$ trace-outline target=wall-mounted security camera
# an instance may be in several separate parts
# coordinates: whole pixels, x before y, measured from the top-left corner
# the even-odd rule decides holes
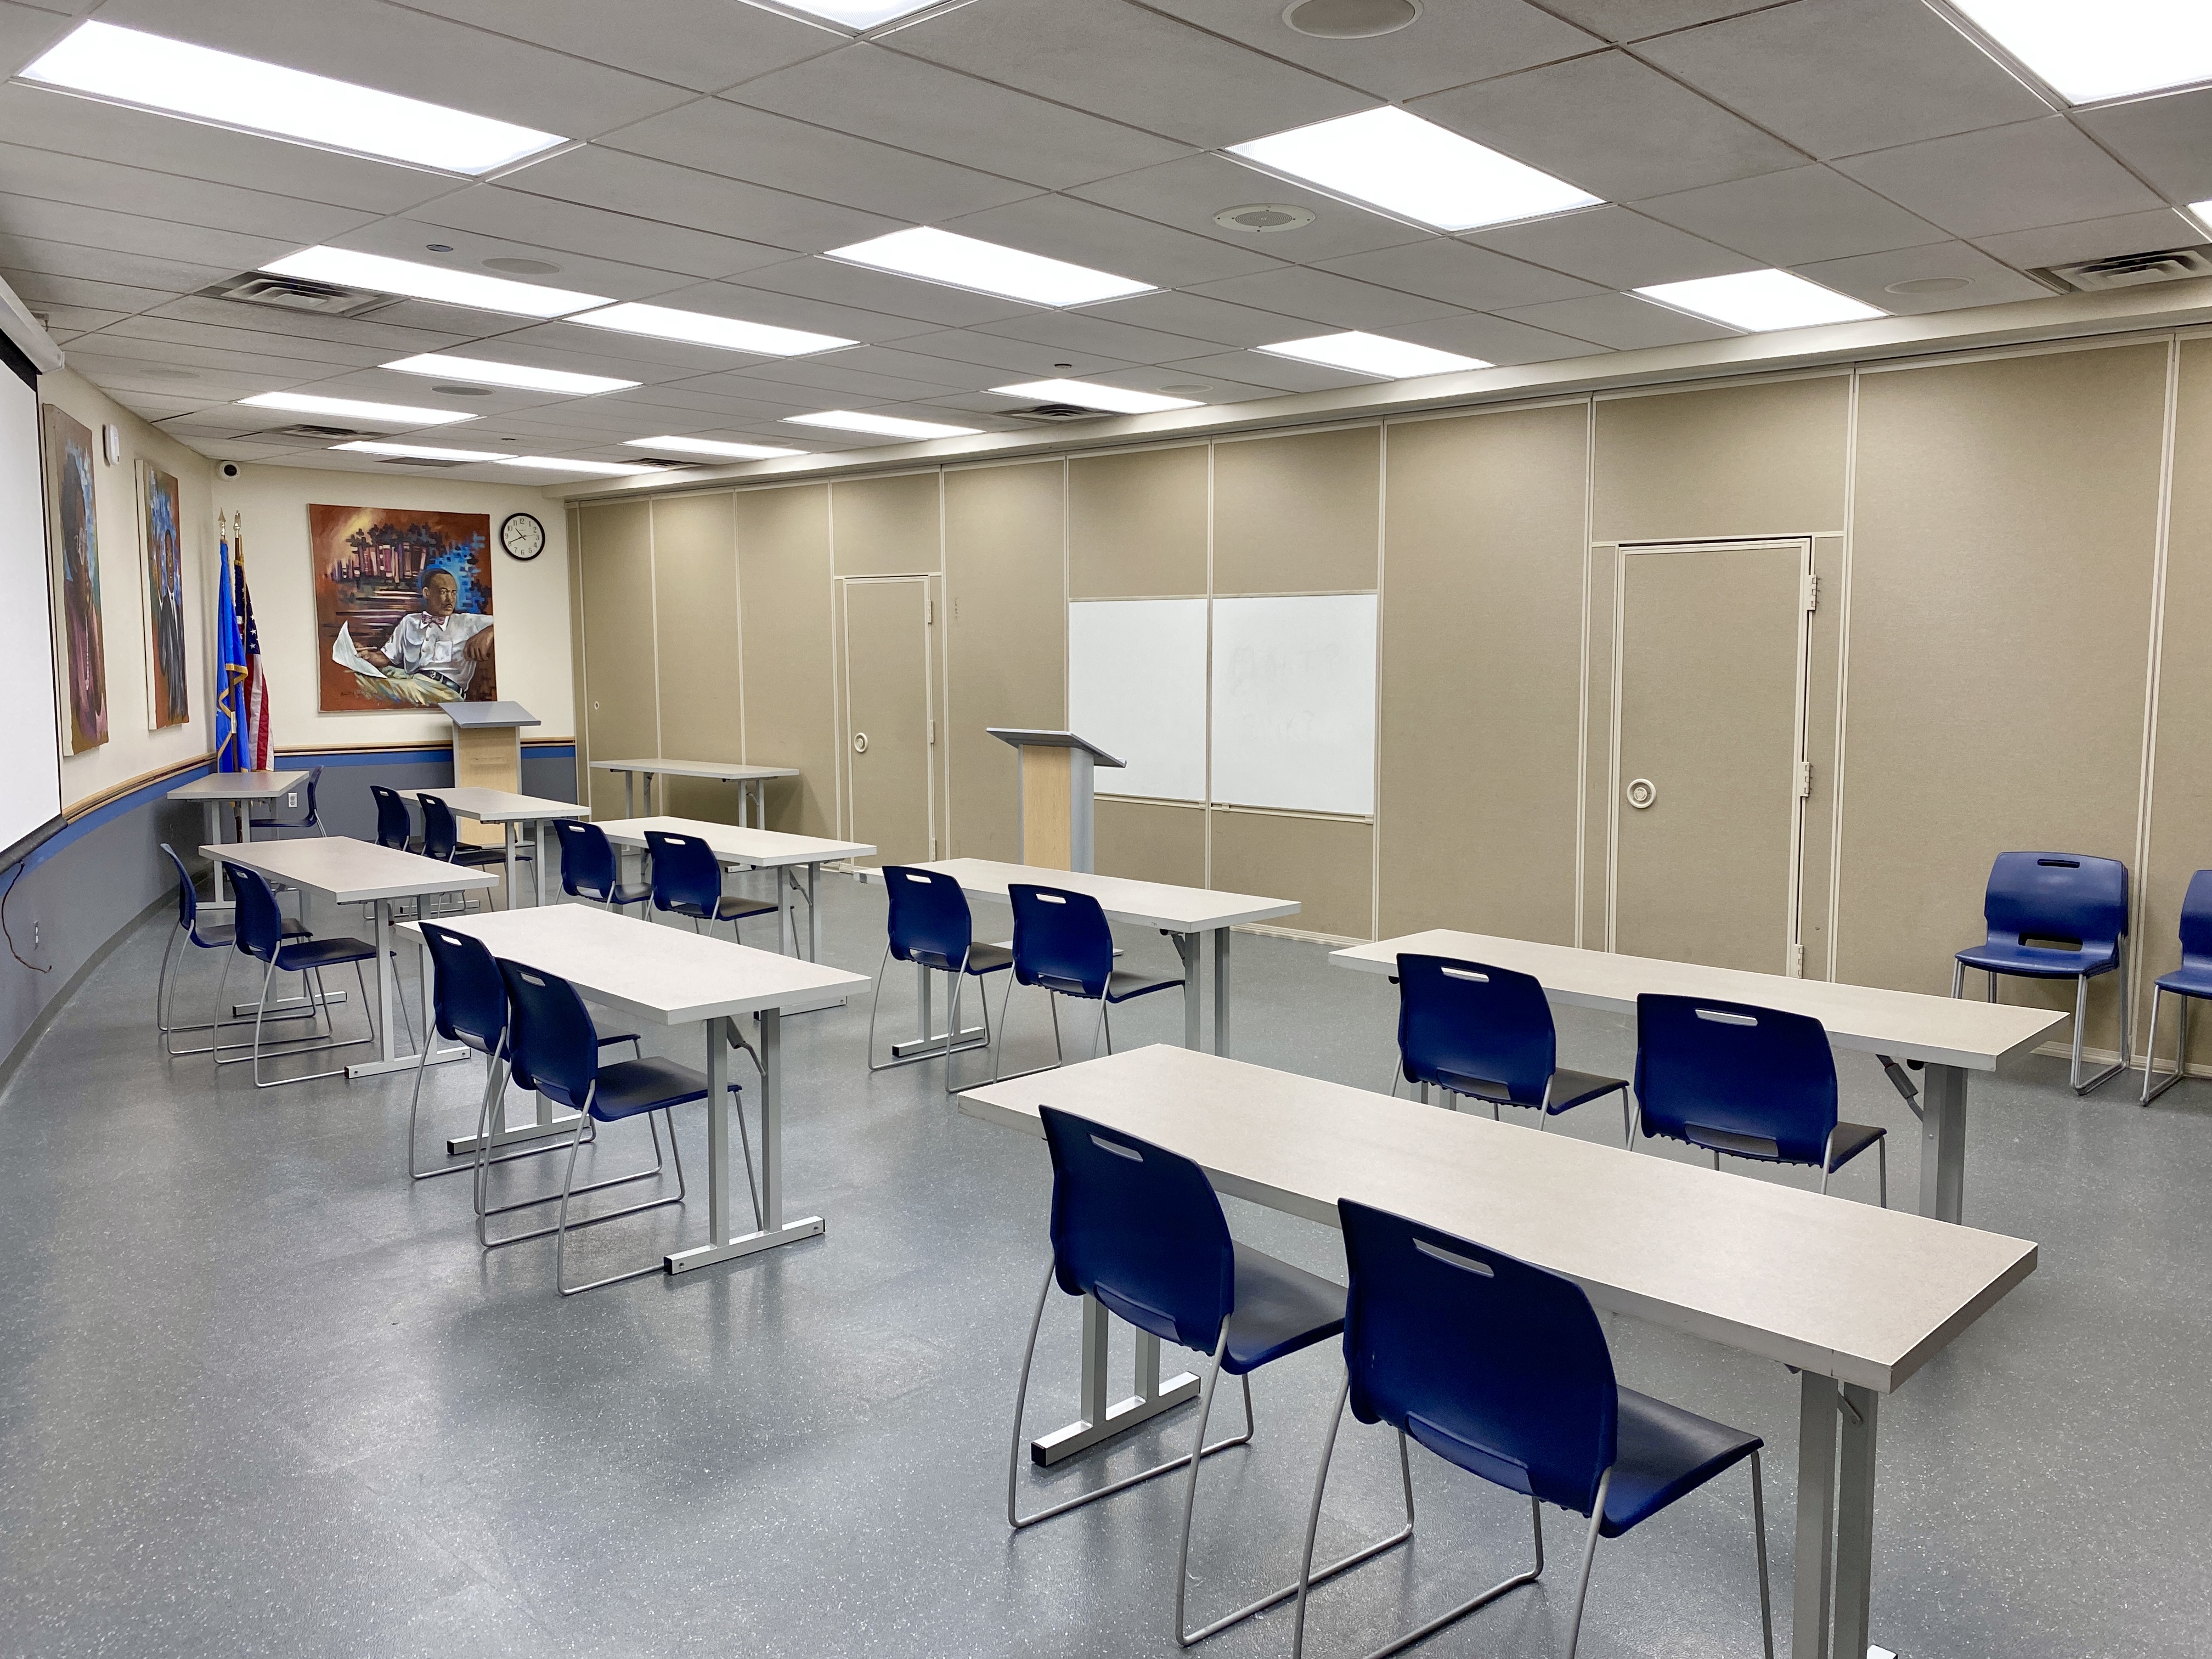
[[[234,462],[223,462],[221,466],[221,475],[229,479],[236,477],[240,475],[240,467]]]

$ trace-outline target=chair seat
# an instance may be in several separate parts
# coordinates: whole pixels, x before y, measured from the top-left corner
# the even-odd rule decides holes
[[[1014,963],[1011,946],[972,942],[968,951],[965,971],[971,975],[981,975],[1008,969]],[[939,971],[951,972],[959,967],[959,963],[937,952],[916,949],[907,958]]]
[[[234,926],[229,923],[196,923],[191,933],[193,943],[204,949],[224,948],[234,945],[235,937]],[[283,921],[282,938],[288,940],[311,937],[307,929],[301,923],[288,918]]]
[[[1181,976],[1155,976],[1122,969],[1112,969],[1110,972],[1105,991],[1105,1000],[1110,1004],[1119,1004],[1153,992],[1182,987],[1185,982]]]
[[[651,888],[646,885],[617,884],[611,894],[605,896],[604,902],[618,907],[646,902],[651,898]],[[599,899],[603,896],[592,890],[580,884],[576,890],[582,897]]]
[[[319,827],[312,822],[281,820],[255,817],[249,819],[250,827],[254,829],[293,830],[313,828]]]
[[[1852,1123],[1838,1121],[1832,1143],[1832,1169],[1840,1169],[1851,1159],[1881,1139],[1887,1132],[1881,1127]]]
[[[2115,950],[2072,951],[2031,945],[1988,943],[1956,952],[1956,960],[1969,967],[2014,976],[2063,979],[2096,975],[2117,967],[2118,956]]]
[[[507,860],[505,848],[499,847],[462,846],[456,848],[448,861],[459,865],[471,866],[495,865],[503,866]],[[518,858],[523,857],[518,848]]]
[[[299,971],[375,959],[377,953],[374,945],[346,935],[325,938],[307,938],[297,943],[280,945],[275,965],[284,971]]]
[[[778,912],[779,907],[775,902],[746,896],[725,895],[719,901],[712,915],[697,905],[678,902],[668,907],[674,913],[701,920],[729,921]]]
[[[2212,999],[2212,963],[2194,964],[2185,963],[2180,969],[2160,976],[2155,982],[2156,988],[2173,994],[2197,998]]]
[[[1235,1252],[1235,1305],[1226,1322],[1227,1342],[1222,1369],[1231,1375],[1240,1375],[1341,1333],[1345,1320],[1346,1291],[1329,1280],[1239,1243]]]
[[[706,1098],[708,1080],[700,1072],[665,1059],[652,1057],[616,1062],[599,1069],[590,1115],[606,1122],[650,1111]],[[740,1086],[732,1082],[727,1086],[734,1094]]]
[[[1561,1067],[1553,1072],[1547,1114],[1556,1115],[1628,1086],[1625,1080]],[[1479,1079],[1438,1066],[1433,1082],[1450,1092],[1496,1104],[1535,1107],[1542,1103],[1540,1098],[1518,1099],[1508,1085],[1492,1079]]]
[[[1761,1438],[1624,1387],[1618,1389],[1616,1459],[1600,1528],[1601,1536],[1614,1539],[1748,1456],[1764,1445]]]

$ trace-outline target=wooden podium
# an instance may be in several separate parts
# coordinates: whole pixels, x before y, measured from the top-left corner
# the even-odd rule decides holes
[[[475,787],[520,794],[520,729],[542,723],[525,708],[514,702],[454,702],[441,705],[453,726],[453,787]],[[500,845],[505,840],[505,825],[488,825],[470,822],[459,825],[462,841],[475,845]]]
[[[1073,732],[987,727],[988,733],[1014,747],[1020,755],[1020,828],[1024,865],[1086,872],[1094,870],[1094,768],[1123,769],[1127,763]]]

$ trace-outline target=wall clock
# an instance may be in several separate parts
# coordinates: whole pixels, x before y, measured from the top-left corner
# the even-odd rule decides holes
[[[546,539],[544,527],[536,517],[526,512],[517,512],[507,516],[501,523],[499,532],[501,544],[507,553],[514,559],[526,562],[536,558],[544,550]]]

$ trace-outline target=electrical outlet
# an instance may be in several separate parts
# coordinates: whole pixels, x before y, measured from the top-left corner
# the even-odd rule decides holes
[[[41,942],[41,923],[33,918],[31,928],[31,945],[33,950],[40,948]]]
[[[286,799],[286,805],[288,809],[296,809],[298,803],[297,792],[288,793]]]

